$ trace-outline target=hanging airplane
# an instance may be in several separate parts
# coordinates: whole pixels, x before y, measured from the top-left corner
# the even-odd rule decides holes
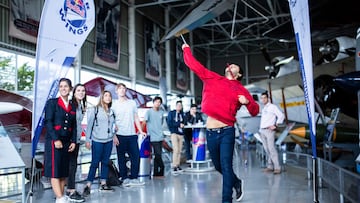
[[[167,34],[161,39],[161,43],[174,37],[178,37],[183,34],[187,33],[202,25],[226,11],[233,8],[235,0],[225,0],[227,1],[221,0],[200,0],[190,8],[187,11],[169,30]]]

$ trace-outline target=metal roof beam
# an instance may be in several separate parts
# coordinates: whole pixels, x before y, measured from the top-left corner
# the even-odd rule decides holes
[[[138,4],[134,5],[135,8],[138,8],[152,6],[156,6],[156,5],[169,3],[180,2],[184,0],[158,0],[158,1],[150,3]]]

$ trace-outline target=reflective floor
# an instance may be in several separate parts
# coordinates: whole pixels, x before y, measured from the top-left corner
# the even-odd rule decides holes
[[[166,174],[164,178],[144,178],[146,183],[144,186],[132,187],[128,187],[116,186],[114,192],[109,193],[100,192],[96,183],[92,185],[92,190],[90,196],[86,198],[86,202],[97,203],[121,202],[124,203],[167,203],[171,202],[178,203],[190,202],[203,203],[216,203],[221,202],[222,179],[220,174],[215,171],[205,172],[189,172],[185,171],[181,174],[176,176],[172,175],[170,171],[170,162],[166,160]],[[308,179],[306,171],[302,169],[289,166],[283,167],[284,171],[278,175],[262,172],[262,164],[254,149],[236,147],[234,158],[234,171],[244,182],[244,196],[241,202],[272,203],[305,203],[314,202],[313,198],[312,181]],[[52,190],[43,184],[34,188],[34,192],[27,202],[44,203],[55,202]],[[334,203],[339,202],[339,195],[335,192],[325,186],[324,188],[319,189],[319,202]],[[85,179],[88,166],[80,166],[78,179]],[[77,190],[82,193],[84,181],[77,183]],[[183,164],[182,168],[187,168],[188,164]],[[19,203],[21,198],[17,198]],[[85,156],[84,160],[89,158]]]

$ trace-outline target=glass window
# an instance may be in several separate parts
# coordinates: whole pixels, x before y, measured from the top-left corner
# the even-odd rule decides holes
[[[16,62],[16,58],[15,54],[10,53],[6,52],[0,50],[0,88],[10,91],[15,91],[16,87]]]

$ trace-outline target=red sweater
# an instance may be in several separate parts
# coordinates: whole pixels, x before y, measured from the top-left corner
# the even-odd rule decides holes
[[[206,68],[198,61],[194,58],[189,47],[186,47],[183,54],[185,63],[203,82],[202,102],[201,107],[203,113],[224,123],[229,126],[233,126],[236,120],[236,114],[237,110],[241,107],[241,105],[238,99],[238,95],[243,95],[250,101],[246,106],[248,110],[252,116],[256,116],[259,112],[259,106],[254,100],[246,88],[244,88],[240,82],[236,80],[230,80],[223,76],[211,71]]]

